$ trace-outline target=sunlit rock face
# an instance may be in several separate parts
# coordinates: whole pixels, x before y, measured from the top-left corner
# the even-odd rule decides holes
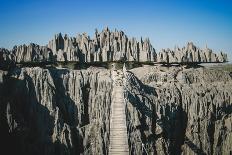
[[[121,61],[136,61],[143,62],[152,61],[152,62],[156,61],[156,55],[155,50],[152,46],[148,38],[142,40],[142,38],[138,41],[134,38],[128,38],[126,34],[122,31],[114,30],[116,31],[111,31],[107,28],[101,32],[95,31],[94,37],[92,38],[85,33],[79,34],[75,37],[69,37],[66,33],[64,36],[60,33],[55,35],[53,39],[45,46],[42,46],[31,43],[30,45],[25,45],[15,46],[11,51],[11,55],[13,56],[10,60],[18,63],[23,62],[39,62],[56,61],[87,62],[98,62]],[[1,49],[0,51],[1,55],[6,54],[5,50]]]
[[[101,62],[124,61],[140,62],[175,63],[193,63],[216,62],[227,62],[227,55],[221,52],[217,54],[210,49],[206,47],[205,49],[201,49],[196,46],[191,42],[187,43],[186,47],[180,48],[177,47],[173,50],[168,49],[164,49],[157,53],[156,52],[149,39],[149,38],[142,39],[130,38],[122,31],[115,30],[111,32],[107,27],[100,32],[96,29],[94,35],[92,38],[85,33],[79,34],[77,36],[73,37],[68,36],[67,34],[63,35],[61,33],[57,34],[49,41],[47,45],[42,46],[32,43],[28,45],[23,45],[15,46],[12,50],[0,49],[0,58],[8,61],[9,62],[17,63],[44,62],[80,62],[84,63]]]
[[[92,39],[85,33],[79,34],[75,37],[69,37],[65,34],[64,38],[61,34],[55,35],[54,39],[49,42],[48,46],[53,52],[53,54],[57,56],[57,61],[78,61],[87,62],[104,61],[102,62],[111,61],[119,61],[123,60],[130,61],[139,61],[143,62],[150,61],[155,61],[155,51],[148,39],[138,41],[134,38],[129,38],[125,35],[123,31],[117,31],[119,30],[111,31],[107,28],[100,33],[96,30],[93,38]]]
[[[51,61],[53,56],[52,55],[51,50],[45,46],[42,46],[31,43],[31,44],[27,45],[29,46],[25,45],[16,46],[12,49],[13,59],[14,61],[19,63],[22,62],[36,62]]]
[[[145,151],[141,146],[143,142],[146,151],[156,154],[187,154],[191,155],[196,154],[231,154],[232,148],[231,146],[232,134],[231,122],[232,118],[232,112],[231,108],[232,104],[231,98],[232,94],[232,79],[228,72],[203,68],[191,69],[185,69],[178,67],[167,68],[157,67],[145,67],[131,70],[133,72],[127,72],[126,89],[125,97],[127,101],[127,117],[130,148],[132,154],[140,154]],[[144,72],[141,74],[141,69]]]

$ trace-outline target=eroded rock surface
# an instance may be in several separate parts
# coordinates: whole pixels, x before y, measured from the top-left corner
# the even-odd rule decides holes
[[[85,33],[79,34],[75,37],[69,37],[66,33],[64,36],[60,33],[54,36],[54,38],[45,46],[40,46],[32,43],[28,45],[15,46],[9,53],[4,49],[0,49],[0,56],[5,58],[6,60],[9,56],[11,61],[19,63],[22,62],[52,62],[56,61],[87,62],[97,62],[120,61],[140,61],[138,62],[155,61],[156,59],[156,55],[155,50],[152,46],[148,38],[139,40],[139,41],[134,38],[128,38],[123,31],[117,31],[119,30],[111,31],[107,28],[101,32],[95,31],[95,34],[93,38],[91,38]]]
[[[202,62],[223,62],[227,61],[227,55],[221,52],[218,54],[214,53],[212,50],[207,47],[205,49],[201,49],[197,47],[191,42],[187,43],[186,47],[180,48],[176,47],[174,50],[166,49],[167,50],[163,49],[157,56],[157,62],[174,63],[184,63],[191,62],[189,63],[197,62],[195,63]]]
[[[129,38],[125,35],[123,31],[117,31],[119,30],[111,31],[107,28],[99,33],[97,29],[95,32],[94,38],[91,39],[86,33],[78,34],[77,37],[69,37],[65,34],[64,38],[61,34],[55,35],[54,39],[49,42],[48,47],[53,50],[53,54],[57,56],[57,60],[62,61],[66,60],[67,61],[80,61],[85,62],[104,61],[102,62],[111,61],[118,61],[122,60],[133,61],[155,61],[155,51],[150,42],[149,39],[138,41],[134,38]]]
[[[111,70],[98,67],[90,67],[87,69],[78,70],[54,68],[49,68],[45,69],[38,67],[20,67],[5,71],[0,70],[0,124],[1,150],[8,152],[8,154],[71,154],[108,154],[110,139],[110,109],[112,101],[113,79],[112,80]],[[151,154],[187,154],[191,155],[198,154],[222,154],[224,155],[231,154],[232,150],[231,144],[232,138],[232,80],[229,72],[217,69],[199,66],[192,68],[173,66],[169,67],[157,65],[155,66],[144,66],[126,71],[124,67],[123,82],[121,80],[119,85],[124,85],[124,95],[126,107],[125,116],[119,118],[126,118],[129,150],[132,154],[141,154],[144,152]],[[3,56],[4,60],[8,58]],[[122,101],[122,95],[119,100]]]
[[[227,62],[227,55],[221,52],[217,54],[210,49],[209,48],[201,49],[197,47],[192,43],[188,43],[186,47],[181,48],[176,48],[173,50],[167,49],[162,51],[157,54],[154,48],[151,44],[149,38],[143,39],[130,38],[122,31],[114,30],[116,31],[110,31],[107,27],[103,31],[99,32],[96,29],[93,39],[85,33],[79,34],[75,37],[71,37],[66,34],[62,35],[61,33],[57,34],[50,40],[46,46],[41,46],[33,43],[26,45],[15,46],[12,50],[7,50],[0,47],[0,59],[5,61],[0,61],[0,65],[11,62],[14,63],[21,63],[48,62],[52,63],[59,62],[79,62],[83,63],[102,62],[122,61],[137,62],[141,62],[145,63],[149,62],[168,63],[191,63],[214,62]]]
[[[37,67],[33,68],[26,68],[16,69],[8,73],[1,71],[0,90],[0,111],[1,117],[0,122],[1,146],[1,150],[8,152],[8,154],[57,154],[107,154],[109,139],[109,115],[110,109],[112,84],[109,71],[104,69],[99,69],[95,68],[84,70],[50,69],[43,69]]]
[[[19,63],[20,62],[39,62],[52,61],[53,57],[52,52],[49,48],[45,46],[42,46],[35,44],[32,43],[28,45],[29,46],[25,45],[15,46],[12,51],[13,59],[14,61]]]
[[[232,150],[231,144],[232,136],[231,120],[232,118],[232,103],[231,99],[232,93],[232,80],[228,72],[216,70],[211,70],[206,68],[186,69],[179,67],[173,67],[169,68],[156,66],[157,67],[148,67],[132,69],[131,72],[126,72],[127,78],[126,86],[127,90],[125,97],[127,100],[127,114],[130,150],[132,154],[140,154],[145,151],[141,146],[143,142],[147,152],[158,154],[187,154],[191,155],[196,154],[231,154]],[[141,74],[141,69],[144,72]]]

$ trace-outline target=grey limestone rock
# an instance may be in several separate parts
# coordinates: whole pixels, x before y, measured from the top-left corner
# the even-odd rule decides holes
[[[10,75],[1,71],[0,90],[0,107],[1,117],[0,121],[1,141],[6,140],[2,149],[6,149],[9,155],[17,152],[19,154],[93,154],[107,154],[109,139],[109,109],[111,101],[111,93],[112,85],[109,71],[105,69],[99,69],[95,68],[84,70],[48,69],[43,69],[37,67],[33,68],[28,68],[14,69]]]
[[[17,62],[36,62],[51,61],[53,59],[53,55],[51,50],[45,46],[40,46],[32,43],[27,46],[27,45],[16,46],[12,49],[11,53],[13,56],[12,61]]]
[[[128,61],[147,62],[170,63],[187,63],[218,62],[227,62],[227,55],[221,52],[218,54],[214,53],[210,48],[201,49],[195,46],[192,42],[188,43],[186,47],[181,48],[181,49],[176,46],[174,50],[168,49],[163,49],[157,55],[155,50],[151,44],[148,38],[137,41],[136,38],[128,38],[123,31],[110,31],[107,27],[101,32],[95,31],[95,34],[93,38],[91,38],[85,33],[79,34],[75,37],[69,37],[66,33],[64,36],[60,33],[54,36],[54,38],[45,46],[40,46],[35,44],[16,46],[8,52],[4,52],[3,48],[0,51],[1,55],[5,55],[4,57],[9,59],[14,62],[46,62],[50,61],[73,62],[95,62]]]
[[[49,42],[47,46],[40,46],[35,44],[16,46],[9,52],[13,53],[14,58],[12,58],[12,61],[17,62],[36,62],[40,61],[45,62],[49,61],[51,59],[54,61],[60,61],[83,62],[96,62],[119,61],[141,61],[139,62],[156,61],[156,55],[155,50],[150,43],[149,39],[138,41],[134,38],[131,39],[126,36],[123,31],[111,31],[106,27],[100,34],[96,29],[95,35],[92,39],[85,33],[79,34],[75,37],[69,37],[66,33],[64,36],[60,33],[54,36],[54,38]],[[0,51],[3,53],[3,50]]]
[[[157,60],[158,62],[175,63],[188,63],[188,62],[192,63],[197,62],[195,63],[212,62],[224,62],[228,61],[227,59],[227,55],[221,52],[218,54],[212,53],[214,52],[210,49],[206,47],[205,49],[201,49],[197,47],[191,42],[186,44],[188,45],[187,46],[182,48],[183,49],[177,48],[173,49],[175,50],[165,49],[167,50],[163,49],[158,55]]]
[[[155,66],[157,67],[145,67],[132,69],[131,72],[127,72],[126,77],[127,77],[125,99],[126,97],[129,140],[130,148],[132,154],[142,154],[141,142],[143,143],[147,152],[154,154],[187,154],[191,155],[198,154],[231,154],[232,148],[230,144],[232,136],[231,124],[232,110],[231,105],[232,87],[232,80],[228,72],[216,69],[214,70],[206,68],[186,69],[179,67],[173,67],[169,68]],[[144,72],[141,74],[141,69]]]
[[[8,62],[12,60],[12,55],[9,50],[2,48],[0,48],[0,61],[3,62]]]
[[[0,71],[0,133],[2,144],[0,149],[8,151],[8,154],[48,154],[108,154],[109,147],[110,110],[112,99],[113,81],[110,70],[101,68],[93,67],[81,70],[63,69],[54,68],[44,69],[37,67],[15,68],[9,71]],[[232,84],[232,79],[228,72],[216,69],[205,67],[194,68],[155,66],[144,66],[127,71],[124,64],[123,70],[124,74],[124,95],[126,107],[127,130],[129,149],[131,154],[142,154],[145,150],[150,154],[221,154],[226,155],[231,153],[232,127],[231,123],[232,115],[231,100],[232,92],[231,88]]]

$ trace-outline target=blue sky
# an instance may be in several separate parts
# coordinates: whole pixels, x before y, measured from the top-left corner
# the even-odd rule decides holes
[[[66,33],[74,37],[78,33],[86,32],[93,37],[95,27],[101,30],[108,25],[110,29],[116,28],[124,31],[130,37],[134,36],[138,38],[142,37],[149,37],[153,45],[158,51],[162,48],[174,48],[175,45],[183,46],[189,41],[193,41],[197,46],[202,47],[206,45],[216,51],[222,50],[229,53],[231,61],[232,53],[232,2],[228,0],[143,0],[58,0],[0,0],[0,47],[12,48],[13,45],[26,44],[33,42],[42,45],[47,44],[54,34],[59,32]]]

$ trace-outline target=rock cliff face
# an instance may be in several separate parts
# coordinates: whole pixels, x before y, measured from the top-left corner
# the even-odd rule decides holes
[[[11,61],[12,57],[12,56],[9,50],[2,48],[0,48],[0,61],[3,62]]]
[[[42,69],[37,67],[35,68],[26,68],[16,69],[10,72],[1,72],[0,85],[0,110],[1,117],[0,122],[1,146],[1,150],[6,151],[10,154],[82,154],[107,154],[109,138],[109,114],[111,99],[111,94],[112,84],[110,76],[110,72],[104,69],[73,70],[59,69]]]
[[[14,61],[11,60],[13,60],[13,56],[9,50],[2,48],[0,48],[0,69],[7,68],[9,65],[10,64]]]
[[[191,155],[196,154],[231,154],[232,152],[231,142],[232,138],[232,103],[231,99],[232,93],[232,80],[228,72],[206,69],[202,68],[185,70],[176,67],[166,70],[168,68],[151,67],[146,68],[138,68],[126,73],[127,79],[127,90],[125,96],[127,100],[127,118],[130,148],[132,154],[140,154],[145,151],[157,154],[187,154]],[[140,143],[143,143],[145,147],[143,150]],[[143,74],[140,74],[141,70],[143,70]]]
[[[40,46],[32,43],[29,45],[24,45],[16,46],[10,51],[6,49],[1,48],[0,51],[0,59],[1,61],[10,62],[10,61],[19,63],[22,62],[41,62],[52,61],[53,59],[53,55],[51,50],[45,46]]]
[[[214,52],[210,49],[206,47],[205,49],[201,49],[197,47],[191,42],[186,44],[188,45],[187,46],[182,48],[183,49],[177,48],[173,49],[175,50],[165,49],[167,50],[163,49],[158,55],[157,58],[157,62],[174,63],[178,63],[197,62],[223,62],[227,61],[227,55],[221,52],[219,54],[213,53]]]
[[[45,46],[40,46],[32,43],[28,45],[29,46],[25,45],[15,46],[12,51],[12,55],[14,56],[14,61],[17,62],[36,62],[51,61],[53,56],[52,53],[52,52],[49,48]]]

